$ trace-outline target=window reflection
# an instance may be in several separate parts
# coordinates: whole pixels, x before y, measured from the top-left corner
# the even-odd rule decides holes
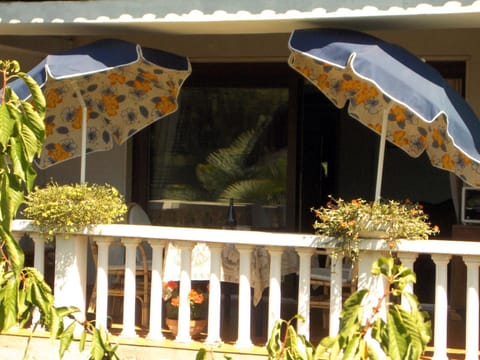
[[[288,88],[208,87],[190,87],[182,89],[179,111],[157,123],[152,127],[150,153],[151,164],[149,212],[155,224],[173,226],[222,227],[226,221],[229,198],[234,198],[237,223],[240,227],[274,230],[285,227],[284,217],[287,170],[287,128]]]

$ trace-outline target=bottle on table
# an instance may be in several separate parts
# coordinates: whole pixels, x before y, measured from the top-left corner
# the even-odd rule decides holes
[[[228,210],[226,223],[225,226],[226,229],[235,229],[235,228],[237,224],[235,214],[234,204],[234,200],[235,199],[231,198],[229,204]]]

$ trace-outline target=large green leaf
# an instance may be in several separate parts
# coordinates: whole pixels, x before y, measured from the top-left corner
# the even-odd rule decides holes
[[[4,152],[9,143],[9,141],[12,136],[14,129],[15,122],[19,119],[20,115],[19,111],[17,109],[13,108],[11,104],[0,104],[0,151]]]
[[[388,353],[392,360],[406,360],[405,354],[406,355],[409,344],[409,337],[404,326],[401,315],[395,309],[391,309],[387,315],[387,328],[388,338],[387,349],[383,350]]]
[[[286,322],[282,320],[277,320],[274,324],[273,328],[267,343],[266,346],[268,353],[270,358],[277,358],[282,348],[281,332],[283,324]]]
[[[24,265],[24,254],[20,247],[18,243],[13,237],[11,233],[7,232],[0,226],[0,236],[3,240],[8,254],[11,268],[16,274],[20,273]]]
[[[63,332],[60,336],[60,346],[59,353],[61,358],[63,357],[65,353],[68,349],[72,341],[74,336],[74,332],[76,324],[75,322],[72,322]]]
[[[17,292],[19,287],[16,277],[12,276],[8,282],[4,285],[4,291],[1,304],[2,304],[1,309],[2,316],[1,321],[1,327],[8,330],[17,324]]]
[[[25,162],[25,159],[23,155],[23,146],[13,138],[10,141],[10,145],[7,151],[11,164],[12,169],[14,175],[18,177],[25,182],[26,178],[25,173],[26,167],[24,166]]]
[[[43,119],[45,115],[46,105],[46,101],[42,91],[39,85],[31,76],[27,74],[22,72],[17,72],[16,76],[22,79],[25,83],[29,89],[32,96],[33,102],[35,105],[35,110],[39,117]]]
[[[30,104],[24,104],[23,108],[25,117],[23,119],[22,125],[19,132],[20,136],[20,140],[24,146],[24,150],[26,158],[29,164],[34,160],[35,156],[39,155],[41,151],[44,140],[46,135],[45,130],[45,126],[42,117],[39,117]]]

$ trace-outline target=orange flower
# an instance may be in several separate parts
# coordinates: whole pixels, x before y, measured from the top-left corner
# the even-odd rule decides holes
[[[306,66],[302,68],[298,66],[295,67],[307,78],[311,77],[310,76],[310,69],[307,67]]]
[[[444,143],[444,137],[443,137],[441,132],[437,129],[435,129],[432,134],[432,137],[434,141],[434,143],[436,143],[438,147],[441,147]]]
[[[48,91],[46,95],[46,106],[51,109],[57,107],[55,106],[63,101],[63,99],[61,95],[57,90],[58,89],[52,89]]]
[[[162,114],[167,114],[175,110],[175,104],[171,99],[170,97],[166,96],[161,96],[159,102],[157,102],[156,107]]]
[[[378,96],[378,91],[375,87],[371,86],[367,86],[366,84],[362,86],[360,90],[355,97],[355,100],[357,104],[361,104],[370,99]]]
[[[149,80],[154,81],[158,79],[158,76],[155,74],[154,73],[145,71],[146,72],[142,72],[141,75],[145,78]]]
[[[151,86],[150,82],[145,80],[146,81],[135,80],[133,84],[133,87],[137,90],[143,91],[144,92],[148,92],[151,90]]]
[[[444,154],[441,159],[442,167],[447,170],[451,170],[454,168],[455,164],[453,160],[451,158],[449,154]]]
[[[473,161],[468,157],[464,155],[464,154],[459,151],[457,151],[458,157],[460,157],[461,158],[464,165],[468,165]]]
[[[189,294],[189,300],[196,304],[202,304],[204,300],[204,295],[200,293],[199,294],[196,290],[192,289]]]
[[[393,140],[396,145],[403,146],[401,145],[406,145],[409,143],[408,138],[405,137],[406,133],[404,130],[397,130],[399,131],[395,131],[393,135]]]
[[[109,75],[108,78],[110,80],[110,84],[112,85],[119,84],[124,84],[125,82],[125,76],[118,73],[113,73]]]
[[[327,74],[320,74],[318,77],[317,82],[317,86],[321,89],[327,89],[330,87],[330,83]]]
[[[177,307],[179,306],[179,296],[175,296],[177,297],[173,297],[171,300],[171,305]]]
[[[51,121],[49,122],[45,122],[45,130],[46,136],[48,136],[52,134],[54,129],[56,125],[55,122]]]
[[[49,150],[48,153],[49,157],[53,158],[54,160],[58,162],[59,161],[64,160],[72,156],[71,155],[71,154],[65,150],[63,146],[61,144],[57,143],[55,144],[54,145],[54,149]]]
[[[113,116],[117,114],[117,111],[119,107],[119,104],[117,98],[115,94],[110,94],[102,96],[102,101],[105,107],[106,111],[108,115]]]
[[[405,122],[406,120],[405,110],[401,107],[399,106],[395,106],[390,110],[390,114],[393,115],[394,120],[397,122]]]
[[[382,124],[378,123],[374,124],[370,123],[367,125],[373,130],[380,134],[382,131]]]

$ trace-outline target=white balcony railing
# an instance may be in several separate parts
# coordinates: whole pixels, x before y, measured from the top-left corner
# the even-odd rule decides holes
[[[221,309],[222,249],[233,244],[239,253],[238,270],[238,333],[236,345],[243,348],[251,346],[251,267],[253,250],[260,248],[267,250],[269,261],[268,298],[267,325],[269,334],[275,321],[279,319],[282,302],[281,283],[285,260],[284,253],[296,252],[295,272],[298,276],[297,312],[306,320],[297,322],[297,331],[309,337],[311,261],[318,248],[328,248],[322,238],[312,235],[232,230],[221,230],[135,225],[100,225],[67,239],[58,239],[56,245],[54,289],[57,305],[74,305],[83,310],[81,316],[85,316],[87,279],[87,259],[88,240],[97,242],[98,248],[98,258],[96,276],[96,326],[107,326],[107,296],[109,283],[108,272],[109,263],[108,248],[112,241],[120,241],[125,246],[124,305],[122,337],[136,337],[135,318],[136,260],[136,247],[143,240],[150,244],[152,251],[148,338],[162,341],[162,283],[172,269],[165,268],[164,250],[171,243],[179,249],[180,279],[180,294],[187,294],[195,270],[192,266],[192,252],[196,244],[204,244],[209,250],[209,316],[206,343],[222,342],[220,329]],[[466,359],[477,359],[479,347],[479,284],[480,242],[429,240],[404,241],[399,242],[398,256],[406,266],[413,267],[419,254],[427,254],[433,260],[434,274],[434,298],[433,311],[434,335],[433,342],[435,359],[447,359],[447,347],[449,300],[449,289],[448,265],[453,256],[461,257],[466,266],[466,297],[465,345]],[[367,239],[361,242],[362,253],[358,273],[358,287],[375,288],[370,272],[372,262],[385,252],[385,244],[381,241]],[[332,263],[329,333],[334,335],[339,329],[338,319],[341,308],[341,260]],[[14,231],[19,237],[29,233],[35,244],[34,266],[44,272],[44,241],[29,221],[15,220]],[[188,298],[180,297],[178,333],[175,340],[182,342],[190,342]],[[417,282],[421,282],[423,274],[417,272]]]

